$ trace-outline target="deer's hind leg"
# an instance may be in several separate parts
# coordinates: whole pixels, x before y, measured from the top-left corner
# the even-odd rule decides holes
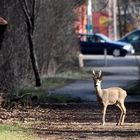
[[[115,125],[121,125],[123,114],[123,110],[119,103],[116,104],[116,105],[120,110],[121,113],[120,116],[118,123]]]
[[[117,125],[123,125],[124,123],[124,121],[126,113],[126,108],[124,104],[124,102],[120,102],[115,105],[121,110],[121,113],[119,121]]]
[[[119,125],[123,125],[124,124],[124,120],[126,115],[126,108],[123,101],[122,103],[121,101],[121,105],[123,112],[122,119],[121,120],[121,124]]]

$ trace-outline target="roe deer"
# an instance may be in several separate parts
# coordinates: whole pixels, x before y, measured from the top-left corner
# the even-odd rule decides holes
[[[95,73],[94,69],[92,72],[93,72],[94,87],[95,87],[97,97],[97,101],[102,105],[103,105],[103,110],[102,110],[103,115],[102,120],[102,125],[105,125],[105,120],[106,110],[108,105],[115,105],[120,109],[121,113],[119,121],[117,124],[118,125],[123,125],[126,113],[126,108],[124,104],[124,101],[127,95],[126,91],[121,88],[117,87],[112,87],[105,89],[101,89],[102,76],[102,72],[100,71]]]

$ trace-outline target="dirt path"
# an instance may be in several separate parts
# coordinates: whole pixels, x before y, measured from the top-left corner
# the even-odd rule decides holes
[[[38,140],[115,140],[139,140],[140,138],[140,103],[127,103],[126,105],[127,109],[127,113],[126,117],[125,124],[124,126],[116,126],[116,123],[119,118],[119,113],[115,106],[110,106],[107,111],[106,120],[106,125],[101,127],[100,123],[102,115],[101,114],[100,110],[100,106],[95,102],[92,103],[75,104],[71,104],[65,105],[67,104],[48,105],[44,107],[40,107],[31,109],[14,109],[9,111],[1,109],[0,111],[0,115],[3,120],[7,123],[18,123],[24,127],[26,127],[32,129],[34,133],[38,135]]]
[[[95,103],[93,104],[64,105],[62,106],[52,106],[52,111],[50,121],[47,127],[45,123],[41,130],[40,126],[35,127],[35,132],[40,134],[44,133],[44,138],[47,138],[51,140],[55,140],[59,139],[61,140],[72,139],[82,140],[80,139],[87,140],[106,140],[110,139],[111,140],[115,139],[117,140],[124,139],[128,140],[131,139],[136,140],[140,139],[140,117],[139,119],[140,113],[140,108],[139,103],[128,103],[127,106],[128,109],[125,124],[124,126],[116,126],[116,122],[119,118],[118,110],[115,107],[111,106],[113,107],[110,106],[107,112],[106,121],[107,122],[105,126],[101,126],[100,124],[101,118],[100,106],[99,106]]]
[[[140,130],[137,128],[140,127],[140,124],[126,124],[126,125],[122,127],[118,127],[114,126],[116,124],[110,124],[110,123],[103,127],[98,124],[94,123],[70,123],[69,125],[64,123],[62,124],[58,123],[60,124],[54,124],[55,128],[53,129],[43,129],[43,131],[47,134],[40,136],[40,139],[46,140],[44,139],[51,140],[65,140],[69,139],[76,140],[112,140],[116,139],[114,140],[139,140],[140,138],[140,134],[139,136]],[[59,127],[55,127],[59,125]]]

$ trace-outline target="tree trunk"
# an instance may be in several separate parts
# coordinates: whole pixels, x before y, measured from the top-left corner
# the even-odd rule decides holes
[[[41,80],[39,72],[38,63],[36,59],[36,55],[34,45],[34,34],[35,18],[35,14],[36,2],[37,1],[33,0],[32,7],[32,9],[29,8],[31,8],[29,4],[28,6],[28,1],[24,0],[23,2],[23,0],[19,0],[19,2],[23,10],[25,16],[27,27],[28,39],[29,43],[30,57],[32,65],[32,66],[34,73],[35,78],[36,86],[41,86]]]
[[[36,84],[36,86],[41,86],[41,81],[39,71],[38,64],[36,58],[36,56],[34,48],[34,43],[33,36],[29,33],[28,32],[29,35],[28,36],[29,42],[30,56],[31,61],[33,70],[34,72]]]

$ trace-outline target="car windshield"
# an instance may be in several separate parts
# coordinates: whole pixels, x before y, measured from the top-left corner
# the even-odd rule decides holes
[[[140,36],[139,38],[140,34],[140,29],[135,29],[137,30],[134,30],[128,33],[119,40],[130,42],[131,42],[135,41],[140,40]]]
[[[96,41],[97,39],[101,41],[102,42],[109,42],[112,40],[110,39],[106,36],[102,34],[83,34],[80,36],[80,40],[83,41],[87,41],[92,40],[93,42],[93,39],[96,43],[95,39]]]
[[[103,40],[109,42],[112,40],[106,36],[102,34],[97,34],[97,36],[101,38]]]

